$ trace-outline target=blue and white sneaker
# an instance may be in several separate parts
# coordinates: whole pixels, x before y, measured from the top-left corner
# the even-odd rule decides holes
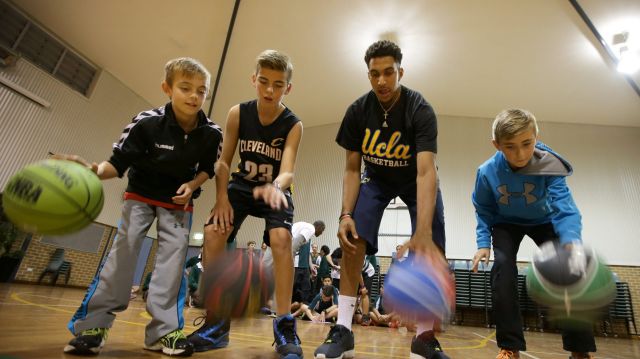
[[[301,342],[297,334],[296,319],[290,314],[279,318],[275,318],[273,321],[274,341],[276,351],[280,356],[281,359],[303,359],[303,352],[301,346],[300,347]]]
[[[227,347],[229,343],[230,319],[224,319],[213,323],[207,323],[206,320],[202,326],[188,336],[187,339],[193,346],[193,350],[196,352],[200,352]]]

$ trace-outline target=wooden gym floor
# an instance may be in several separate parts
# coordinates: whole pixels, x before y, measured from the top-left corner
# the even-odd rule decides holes
[[[66,324],[84,296],[84,290],[59,287],[0,283],[0,359],[17,358],[74,358],[74,356],[62,354],[62,348],[72,337],[66,328]],[[271,319],[266,316],[232,322],[230,345],[226,349],[194,354],[193,358],[217,358],[278,359],[271,346],[273,340]],[[168,358],[161,354],[143,350],[144,327],[150,318],[144,308],[144,302],[136,297],[125,312],[118,315],[105,346],[100,354],[99,358]],[[494,359],[496,354],[495,333],[493,329],[449,325],[438,337],[446,352],[452,359]],[[355,326],[356,358],[408,358],[412,333],[403,333],[397,329]],[[522,359],[566,359],[569,355],[561,349],[560,334],[525,332],[529,351],[520,354]],[[596,337],[598,349],[597,359],[623,359],[640,358],[640,340],[622,339]],[[298,321],[298,331],[306,358],[312,358],[314,349],[323,341],[329,325]],[[200,310],[189,308],[185,312],[185,330],[187,334],[194,330],[193,319],[200,315]]]

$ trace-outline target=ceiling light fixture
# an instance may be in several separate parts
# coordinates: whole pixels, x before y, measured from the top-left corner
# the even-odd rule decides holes
[[[617,71],[627,74],[632,74],[640,69],[640,48],[633,46],[633,42],[629,40],[629,31],[624,31],[613,35],[612,45],[611,45],[618,60],[617,67]]]

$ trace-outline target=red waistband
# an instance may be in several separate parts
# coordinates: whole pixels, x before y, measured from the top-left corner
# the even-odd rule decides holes
[[[123,196],[125,200],[129,200],[129,199],[138,201],[146,203],[151,205],[169,209],[183,210],[189,212],[193,212],[193,206],[189,205],[185,210],[183,205],[172,203],[168,203],[160,201],[147,198],[137,194],[129,192],[125,192]]]

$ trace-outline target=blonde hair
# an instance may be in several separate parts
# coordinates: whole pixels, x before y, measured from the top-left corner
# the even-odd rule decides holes
[[[537,137],[538,131],[537,122],[535,116],[529,111],[522,109],[507,109],[500,112],[495,119],[492,126],[492,130],[493,140],[499,143],[502,139],[510,139],[526,130],[532,130]]]
[[[287,82],[290,82],[292,77],[293,67],[289,57],[285,54],[276,50],[272,50],[268,49],[259,54],[256,60],[256,75],[261,68],[266,68],[274,70],[279,71],[285,72],[287,77]]]
[[[209,72],[202,63],[192,58],[186,57],[182,57],[168,61],[165,66],[165,82],[172,87],[174,78],[176,74],[181,74],[187,77],[201,76],[204,79],[208,90],[209,87],[211,76]]]

